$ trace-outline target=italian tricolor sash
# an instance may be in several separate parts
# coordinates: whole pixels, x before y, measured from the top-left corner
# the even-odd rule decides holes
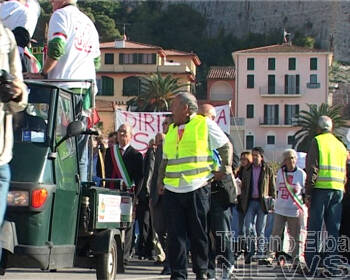
[[[124,182],[128,189],[132,187],[133,183],[130,178],[126,168],[121,154],[117,145],[113,145],[113,148],[110,148],[113,167],[113,172],[112,177],[115,178],[122,178]],[[111,181],[110,186],[110,187],[114,186],[114,185]]]
[[[288,182],[286,176],[286,172],[284,171],[282,171],[284,182],[288,192],[296,205],[301,211],[304,211],[304,204],[300,198],[294,193],[293,188]]]

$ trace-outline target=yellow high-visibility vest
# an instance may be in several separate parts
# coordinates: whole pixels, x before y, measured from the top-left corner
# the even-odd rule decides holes
[[[319,166],[318,177],[316,181],[315,188],[328,189],[344,190],[345,179],[346,169],[346,164],[347,152],[345,146],[331,133],[325,133],[315,137],[318,145],[319,155]]]
[[[209,148],[208,137],[208,125],[205,117],[196,114],[185,126],[184,132],[181,139],[179,139],[178,130],[178,126],[171,125],[165,137],[163,149],[164,156],[168,160],[165,173],[164,184],[177,188],[183,186],[190,186],[194,179],[209,178],[214,167],[212,152]]]

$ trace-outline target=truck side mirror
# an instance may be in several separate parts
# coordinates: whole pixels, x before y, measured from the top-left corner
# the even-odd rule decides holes
[[[78,136],[84,132],[85,132],[86,128],[83,122],[81,121],[74,121],[70,123],[69,122],[67,129],[66,136],[64,137],[68,137],[66,139],[71,137]]]
[[[86,133],[86,128],[83,122],[81,121],[73,121],[69,123],[66,130],[66,135],[60,139],[58,143],[56,144],[54,148],[54,152],[48,154],[50,159],[55,159],[56,157],[56,151],[59,146],[66,140],[69,138],[76,136],[78,136],[81,134]]]

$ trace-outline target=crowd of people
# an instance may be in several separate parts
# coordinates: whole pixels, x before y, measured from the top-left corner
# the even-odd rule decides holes
[[[158,264],[163,264],[162,274],[170,275],[171,279],[187,279],[188,257],[192,259],[192,269],[198,279],[229,279],[234,273],[237,259],[242,253],[246,266],[256,261],[261,265],[270,265],[275,259],[280,266],[289,261],[305,275],[316,275],[322,265],[324,276],[342,276],[344,272],[339,267],[346,265],[333,241],[338,243],[342,219],[344,186],[346,182],[346,162],[350,160],[345,145],[332,134],[332,120],[326,116],[321,116],[318,123],[319,133],[313,140],[307,154],[305,170],[297,166],[297,152],[292,149],[285,150],[281,156],[281,166],[275,171],[264,158],[264,151],[260,146],[241,153],[239,166],[235,165],[234,143],[215,122],[215,109],[209,104],[198,106],[196,98],[186,91],[176,95],[172,101],[171,116],[165,118],[161,130],[149,144],[147,152],[143,155],[132,147],[133,128],[127,123],[122,124],[117,131],[109,134],[107,146],[101,136],[94,138],[92,174],[97,186],[115,189],[123,189],[132,192],[135,212],[133,221],[126,230],[122,256],[126,265],[134,254],[140,259],[152,259]],[[28,51],[39,12],[36,0],[7,1],[0,6],[0,40],[7,48],[0,53],[0,68],[12,74],[14,80],[5,85],[0,84],[0,225],[4,215],[10,176],[8,163],[11,159],[12,135],[11,121],[12,113],[25,108],[27,100],[27,90],[22,81],[22,71],[26,72],[24,77],[46,79],[96,79],[95,69],[99,66],[100,55],[97,31],[90,19],[75,6],[76,0],[52,0],[53,14],[49,23],[47,56],[43,69],[37,69],[35,60]],[[62,85],[74,92],[80,120],[87,124],[83,97],[88,96],[89,86],[84,83],[74,84],[66,83]],[[82,181],[88,181],[88,161],[87,136],[79,136],[79,164]],[[24,15],[15,18],[6,13],[14,4]],[[349,231],[343,222],[342,232],[349,235]],[[321,233],[323,229],[329,234],[326,240]],[[322,245],[326,254],[319,254]],[[80,28],[73,28],[77,22]],[[27,17],[33,19],[24,21]]]
[[[195,97],[189,93],[177,94],[172,103],[172,115],[164,120],[162,133],[158,133],[143,157],[131,147],[132,129],[128,124],[123,124],[116,133],[109,134],[107,151],[101,140],[96,146],[94,156],[96,164],[96,182],[102,186],[101,178],[124,178],[118,170],[117,157],[120,150],[135,189],[136,224],[130,227],[124,253],[124,263],[128,263],[132,254],[140,259],[152,259],[157,264],[163,263],[164,267],[161,274],[170,274],[172,279],[187,279],[188,256],[191,256],[193,271],[198,279],[214,279],[221,273],[220,279],[227,279],[234,274],[237,258],[242,256],[246,265],[256,262],[260,265],[271,265],[275,260],[280,267],[290,262],[301,274],[314,275],[318,270],[314,267],[312,246],[316,246],[315,252],[324,241],[321,237],[323,219],[325,224],[324,230],[333,238],[338,238],[341,220],[341,210],[347,152],[344,145],[332,135],[332,119],[323,115],[319,121],[319,135],[315,139],[306,160],[305,170],[297,166],[298,154],[294,149],[287,149],[282,153],[280,168],[273,168],[265,160],[264,151],[260,146],[241,153],[239,166],[232,165],[233,143],[215,123],[215,108],[209,104],[204,104],[198,107]],[[333,158],[326,154],[319,155],[323,145],[317,142],[324,136],[329,141],[334,141],[332,148]],[[327,264],[328,273],[334,274],[334,260]],[[339,172],[326,171],[320,176],[322,168]],[[132,165],[127,167],[128,163],[133,155]],[[339,157],[333,162],[334,155],[338,153]],[[334,248],[334,257],[338,255]],[[103,164],[105,172],[102,176]],[[102,161],[101,153],[105,155]],[[129,155],[128,149],[133,150]],[[319,182],[324,176],[323,183]]]

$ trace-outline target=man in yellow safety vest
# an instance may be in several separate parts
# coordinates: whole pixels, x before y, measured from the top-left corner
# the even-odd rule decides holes
[[[210,183],[213,178],[220,180],[232,172],[231,164],[232,160],[232,147],[223,131],[210,119],[196,114],[198,107],[196,98],[190,93],[184,92],[176,95],[171,106],[174,122],[170,127],[165,137],[163,149],[163,159],[159,170],[158,185],[160,193],[164,193],[164,202],[166,206],[166,210],[168,237],[168,256],[172,274],[170,279],[187,279],[187,237],[190,241],[190,247],[192,254],[193,270],[196,275],[196,279],[207,279],[208,256],[207,216],[209,209]],[[220,169],[215,169],[215,164],[213,158],[213,150],[217,150],[222,160]]]
[[[317,268],[322,264],[325,269],[324,276],[340,276],[341,270],[337,269],[337,264],[341,264],[337,248],[341,218],[342,208],[342,201],[345,181],[347,152],[343,143],[332,134],[333,123],[331,118],[327,116],[320,116],[318,123],[320,134],[315,137],[312,142],[309,149],[306,160],[306,170],[307,174],[306,185],[306,204],[309,208],[309,217],[307,227],[307,238],[305,248],[305,258],[308,269],[307,273],[313,275],[318,273]],[[324,221],[328,235],[325,251],[324,260],[316,253],[320,247],[321,235],[321,229]]]

